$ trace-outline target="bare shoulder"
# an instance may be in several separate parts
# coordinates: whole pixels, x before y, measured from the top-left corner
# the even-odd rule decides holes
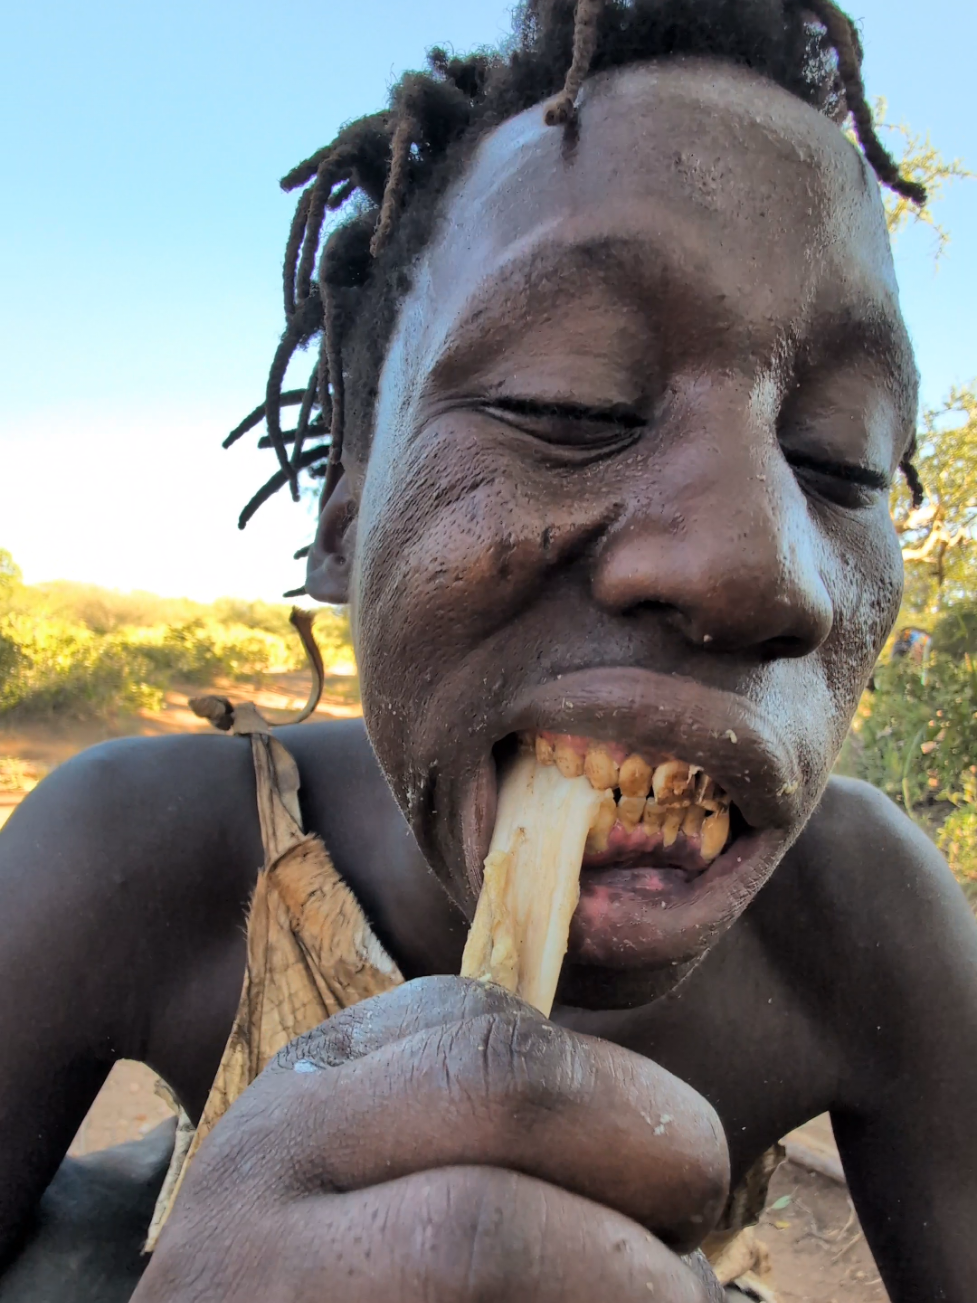
[[[214,735],[118,740],[91,748],[57,769],[19,806],[0,836],[0,1023],[10,1040],[57,1058],[64,1051],[80,1059],[134,1057],[168,1069],[177,1060],[180,1029],[190,1042],[197,1034],[208,1045],[226,1035],[224,1004],[232,1011],[243,963],[241,924],[262,857],[248,742]],[[220,991],[218,1026],[198,995],[209,986]],[[195,1082],[186,1081],[187,1097],[196,1102]]]
[[[93,746],[59,767],[22,804],[6,826],[0,847],[7,879],[42,849],[53,873],[62,870],[95,893],[105,885],[134,884],[164,858],[169,866],[165,882],[172,883],[202,855],[210,858],[215,841],[244,836],[254,860],[253,840],[246,836],[242,807],[254,804],[254,783],[247,740],[213,735],[183,735],[166,738],[125,738]]]
[[[835,777],[795,846],[758,898],[755,922],[773,956],[827,1036],[839,1039],[847,1077],[841,1092],[851,1106],[869,1108],[868,1100],[904,1073],[906,1063],[918,1056],[952,1056],[961,1039],[977,1042],[977,924],[958,884],[932,841],[886,795],[859,781]]]
[[[248,738],[209,733],[158,738],[121,739],[91,747],[54,771],[19,807],[0,834],[0,961],[5,969],[22,946],[36,957],[54,940],[66,981],[99,954],[100,995],[126,988],[131,995],[146,984],[139,1029],[147,1027],[146,1007],[172,1001],[167,981],[184,986],[196,979],[202,992],[212,983],[214,964],[229,966],[228,989],[236,991],[243,962],[243,920],[263,859],[251,748]],[[357,768],[350,760],[363,725],[328,723],[283,730],[284,739],[299,761],[309,826],[317,830],[318,806],[342,806],[335,793]],[[139,1056],[131,1044],[131,1025],[115,1024],[109,1029],[114,1043],[126,1042],[125,1054]],[[132,1000],[114,1000],[120,1018],[132,1011]]]
[[[247,739],[209,734],[116,740],[90,748],[55,770],[17,809],[0,836],[0,1030],[41,1026],[75,1041],[76,1054],[104,1053],[153,1061],[195,1103],[205,1071],[194,1072],[194,1060],[209,1065],[214,1044],[218,1054],[232,1017],[243,969],[243,919],[263,859],[250,745]],[[179,1081],[186,1045],[197,1035],[203,1048],[190,1058],[190,1075]]]
[[[96,892],[105,882],[114,886],[150,878],[156,866],[163,870],[154,891],[180,891],[223,879],[222,866],[241,866],[237,876],[247,895],[262,859],[251,749],[248,739],[213,733],[151,738],[122,738],[88,748],[57,769],[24,802],[6,826],[0,849],[10,874],[25,854],[33,857],[42,845],[46,856]],[[338,770],[360,749],[372,758],[368,745],[357,747],[363,725],[327,723],[282,730],[280,735],[299,760],[304,794],[334,785]],[[197,872],[201,864],[209,866],[206,875]],[[83,861],[88,872],[77,874]]]
[[[864,929],[874,922],[887,932],[903,920],[917,932],[929,918],[958,918],[970,933],[974,921],[965,899],[946,862],[928,835],[881,791],[859,780],[834,776],[790,857],[801,877],[843,916],[858,916]]]

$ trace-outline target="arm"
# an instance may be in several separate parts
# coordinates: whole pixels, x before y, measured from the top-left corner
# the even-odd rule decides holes
[[[972,1226],[977,1207],[977,1130],[972,1123],[977,1090],[977,925],[943,858],[924,834],[884,796],[865,786],[846,783],[865,854],[855,893],[862,929],[852,917],[848,930],[852,946],[859,950],[854,990],[857,1035],[848,1042],[849,1074],[845,1099],[831,1114],[853,1198],[893,1303],[916,1303],[921,1299],[965,1303],[977,1297],[977,1241]]]
[[[127,1056],[148,1062],[176,1088],[190,1110],[199,1109],[233,1016],[243,966],[242,911],[261,853],[255,818],[240,820],[242,784],[250,784],[249,810],[254,810],[248,746],[217,737],[122,741],[95,748],[60,768],[26,799],[0,835],[0,1198],[0,1262],[9,1253],[25,1220],[53,1175],[115,1059]],[[205,975],[207,992],[194,979]]]

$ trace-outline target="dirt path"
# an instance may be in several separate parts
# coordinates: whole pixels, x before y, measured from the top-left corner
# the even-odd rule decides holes
[[[888,1297],[862,1232],[846,1187],[787,1161],[775,1174],[759,1233],[771,1256],[770,1282],[775,1285],[780,1303],[888,1303]]]

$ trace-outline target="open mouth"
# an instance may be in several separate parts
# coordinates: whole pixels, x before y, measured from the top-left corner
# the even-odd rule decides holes
[[[569,922],[569,963],[601,968],[662,969],[698,958],[750,902],[803,825],[808,800],[799,757],[773,720],[747,698],[680,677],[627,666],[563,673],[513,699],[506,724],[472,767],[459,813],[468,900],[480,899],[493,853],[520,847],[511,864],[525,858],[517,912],[525,920],[536,909],[557,858],[568,883],[560,906]],[[429,804],[432,833],[452,828],[444,799]]]
[[[749,835],[749,826],[727,793],[701,766],[664,752],[637,752],[619,743],[543,730],[519,737],[520,751],[533,751],[538,767],[555,767],[568,782],[582,776],[602,797],[585,844],[581,864],[581,894],[593,896],[599,887],[631,888],[657,897],[661,906],[684,898],[689,888],[732,844]]]
[[[479,903],[466,951],[463,973],[503,984],[548,1013],[554,998],[571,927],[601,933],[601,911],[612,916],[631,902],[665,908],[689,895],[695,884],[739,837],[737,825],[743,822],[728,795],[702,766],[667,754],[644,753],[586,736],[539,730],[508,738],[498,750],[498,804],[490,851],[486,857]]]

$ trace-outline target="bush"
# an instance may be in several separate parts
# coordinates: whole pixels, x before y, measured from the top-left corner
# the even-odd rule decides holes
[[[977,904],[977,766],[971,766],[964,776],[963,789],[954,799],[955,808],[945,820],[937,836],[937,844],[946,856],[955,875],[971,901]]]
[[[203,686],[218,678],[251,679],[302,668],[305,654],[288,618],[290,607],[225,599],[209,607],[182,599],[161,599],[149,594],[120,594],[76,583],[24,586],[9,554],[0,554],[0,713],[58,714],[87,718],[141,707],[160,708],[165,689],[174,681]],[[347,620],[336,612],[324,611],[317,617],[316,634],[326,662],[352,659]]]
[[[922,663],[908,656],[876,667],[874,691],[865,692],[838,767],[843,771],[864,779],[891,795],[935,839],[969,898],[977,905],[977,664],[968,651],[958,656],[933,649]],[[943,638],[934,637],[933,647],[965,647],[971,621],[955,621],[952,609],[945,618]]]
[[[26,792],[32,790],[46,774],[45,767],[36,762],[30,762],[16,756],[0,755],[0,792]]]
[[[933,652],[923,666],[908,656],[877,667],[874,691],[866,692],[853,725],[853,736],[843,756],[843,767],[879,787],[911,812],[917,805],[951,800],[963,791],[963,775],[977,755],[977,676],[972,658],[968,654],[961,660]]]
[[[174,680],[202,686],[218,677],[260,679],[263,675],[300,668],[305,656],[294,634],[289,642],[284,637],[241,625],[224,626],[215,621],[197,620],[173,627],[125,628],[103,635],[60,619],[13,614],[0,618],[0,714],[16,709],[26,712],[93,716],[115,709],[160,708],[164,689]]]

